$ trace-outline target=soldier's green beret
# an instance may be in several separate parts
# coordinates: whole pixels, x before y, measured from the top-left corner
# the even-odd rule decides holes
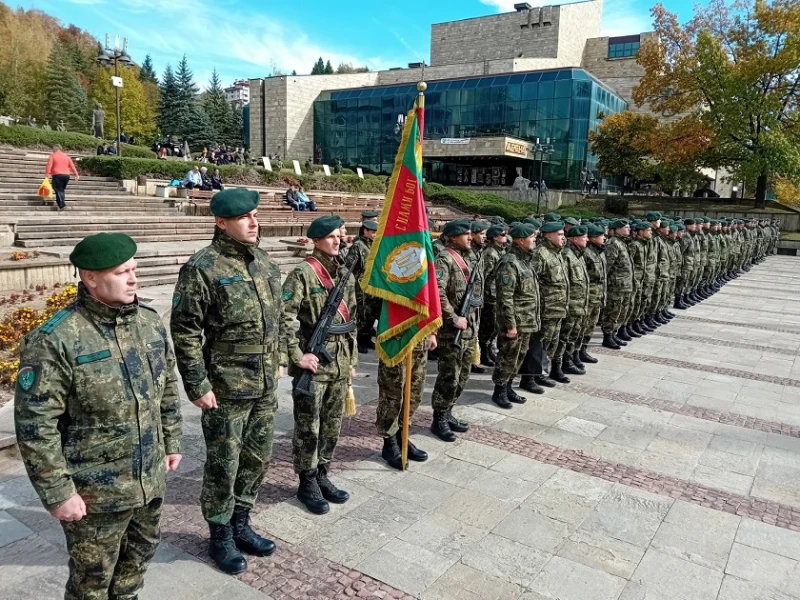
[[[488,229],[489,229],[489,223],[481,220],[473,221],[470,225],[470,231],[473,233],[479,233]]]
[[[662,218],[660,224],[660,228],[670,227],[672,225],[672,221],[668,219],[664,218]]]
[[[542,220],[531,217],[528,217],[521,222],[534,226],[537,230],[541,228],[542,224]]]
[[[445,224],[442,233],[448,236],[457,236],[470,232],[470,221],[467,219],[456,219]]]
[[[504,235],[505,231],[505,227],[502,225],[492,225],[487,232],[487,238],[490,239],[502,235]]]
[[[311,222],[306,233],[309,238],[314,239],[324,238],[344,224],[344,220],[339,215],[327,215],[318,218]]]
[[[578,237],[583,236],[588,234],[588,227],[584,225],[580,225],[576,226],[573,226],[570,230],[565,233],[566,237]]]
[[[669,228],[669,232],[672,233],[674,233],[678,231],[679,229],[680,228],[676,225],[671,225]]]
[[[595,224],[591,224],[587,226],[587,233],[589,237],[596,237],[600,236],[605,235],[605,227]]]
[[[378,225],[379,225],[377,221],[368,220],[363,222],[362,222],[361,226],[364,228],[368,230],[377,231],[378,229]]]
[[[124,263],[134,256],[137,250],[137,246],[134,240],[126,234],[118,232],[112,233],[101,232],[84,238],[77,244],[70,254],[69,258],[71,263],[78,269],[94,271],[100,271],[116,267]]]
[[[707,217],[702,217],[703,222],[706,223],[711,223],[711,218]]]
[[[607,226],[611,229],[615,229],[622,228],[630,224],[629,223],[626,219],[618,219],[611,221]]]
[[[549,221],[542,224],[541,231],[543,233],[547,233],[556,232],[560,231],[564,229],[564,222],[560,221]]]
[[[652,229],[652,227],[651,223],[645,221],[641,221],[641,222],[636,223],[636,225],[631,228],[635,230],[638,231]]]
[[[692,225],[696,224],[696,220],[693,218],[687,218],[683,220],[684,225]]]
[[[556,222],[561,220],[560,214],[552,212],[548,213],[543,216],[543,221],[546,222]]]
[[[493,224],[497,225],[501,225],[505,224],[505,219],[501,216],[496,215],[488,217],[488,221]]]
[[[376,218],[380,215],[377,211],[373,210],[366,210],[361,213],[362,220],[363,219],[371,219]]]
[[[567,217],[564,221],[565,224],[569,224],[575,226],[576,226],[580,225],[579,221],[576,219],[572,217]]]
[[[511,236],[515,239],[523,239],[531,236],[535,234],[537,230],[534,226],[528,223],[522,222],[514,225],[510,230]]]
[[[661,219],[662,217],[661,213],[657,211],[648,211],[645,216],[645,218],[649,221],[653,221]]]
[[[210,210],[213,215],[223,218],[234,218],[248,213],[258,207],[260,200],[259,192],[245,188],[231,188],[216,193],[212,198],[210,202]]]

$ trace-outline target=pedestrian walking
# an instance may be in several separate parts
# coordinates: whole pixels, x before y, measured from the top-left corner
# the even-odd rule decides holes
[[[65,153],[60,145],[54,145],[53,150],[48,159],[45,172],[45,177],[50,177],[56,197],[57,209],[59,212],[65,209],[65,192],[70,179],[70,173],[75,174],[75,180],[78,182],[80,177],[75,165],[70,156]]]

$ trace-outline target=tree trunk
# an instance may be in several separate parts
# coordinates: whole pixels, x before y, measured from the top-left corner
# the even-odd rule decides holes
[[[755,195],[755,208],[765,208],[766,203],[767,183],[767,172],[763,172],[758,176]]]

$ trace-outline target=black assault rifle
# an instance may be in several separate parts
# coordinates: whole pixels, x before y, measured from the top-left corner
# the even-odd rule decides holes
[[[348,333],[355,329],[355,321],[344,324],[332,324],[343,298],[345,289],[348,281],[356,267],[360,262],[360,255],[358,251],[349,252],[345,265],[346,270],[334,288],[329,291],[327,299],[320,316],[306,347],[305,353],[311,353],[318,357],[321,366],[327,366],[335,360],[326,349],[328,335],[334,335]],[[303,369],[294,390],[303,397],[314,397],[313,374],[309,369]]]
[[[457,317],[463,317],[469,320],[469,313],[472,308],[480,307],[482,304],[482,299],[474,299],[474,289],[477,276],[482,269],[483,261],[483,252],[481,251],[479,255],[479,259],[471,273],[467,283],[464,295],[456,313]],[[453,344],[459,351],[463,355],[463,348],[462,339],[464,330],[458,329],[453,340]]]

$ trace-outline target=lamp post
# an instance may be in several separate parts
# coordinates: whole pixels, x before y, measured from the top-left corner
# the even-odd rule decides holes
[[[117,155],[121,157],[121,131],[120,96],[120,89],[124,83],[119,75],[119,65],[130,66],[132,61],[127,51],[128,40],[124,37],[122,48],[119,45],[119,36],[115,36],[114,46],[111,47],[109,34],[105,34],[105,47],[99,47],[98,52],[97,60],[102,66],[106,67],[113,63],[114,67],[114,75],[112,78],[112,84],[115,89],[117,135],[116,141]]]
[[[537,206],[536,213],[539,214],[540,203],[542,191],[543,169],[543,162],[545,154],[549,155],[554,152],[554,147],[550,142],[549,136],[544,144],[540,143],[540,139],[537,137],[533,148],[534,152],[534,159],[536,158],[536,154],[539,153],[540,157],[540,163],[539,178],[537,194]]]

